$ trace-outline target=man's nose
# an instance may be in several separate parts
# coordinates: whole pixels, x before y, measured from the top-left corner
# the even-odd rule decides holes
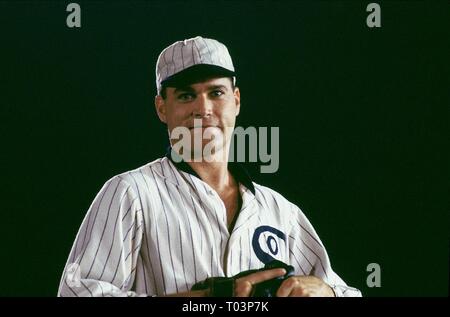
[[[197,118],[207,117],[211,115],[212,113],[213,102],[206,96],[202,95],[198,95],[195,101],[195,105],[193,111],[193,116]]]

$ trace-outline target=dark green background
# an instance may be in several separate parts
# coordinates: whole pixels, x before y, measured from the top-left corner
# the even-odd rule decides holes
[[[0,1],[0,14],[1,196],[1,271],[0,296],[54,296],[73,241],[87,209],[104,182],[115,174],[140,166],[163,155],[167,133],[154,112],[154,66],[159,52],[174,41],[199,35],[216,38],[228,46],[238,72],[243,108],[237,124],[244,126],[280,126],[280,170],[275,174],[259,174],[256,164],[248,166],[256,181],[275,189],[302,208],[315,227],[328,250],[334,269],[348,284],[360,288],[365,296],[448,296],[449,235],[448,136],[449,105],[450,7],[449,1],[382,1],[382,28],[370,30],[366,25],[366,6],[371,1],[195,1],[78,1],[82,8],[82,28],[77,30],[66,27],[66,5],[71,1]],[[369,289],[366,284],[366,266],[373,262],[381,264],[382,287]]]

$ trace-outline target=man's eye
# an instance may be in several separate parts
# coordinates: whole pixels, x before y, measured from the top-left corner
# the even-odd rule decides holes
[[[211,92],[212,96],[217,97],[224,95],[224,92],[220,90],[215,90]]]
[[[179,99],[177,100],[185,101],[189,101],[194,99],[195,97],[195,95],[190,93],[184,93],[180,94],[177,98]]]

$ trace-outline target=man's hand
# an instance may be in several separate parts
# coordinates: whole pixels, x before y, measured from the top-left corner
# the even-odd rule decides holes
[[[235,297],[247,297],[251,296],[252,290],[254,285],[274,278],[282,276],[286,274],[286,269],[272,269],[254,273],[248,275],[235,280]]]
[[[285,280],[281,285],[276,294],[278,298],[279,297],[336,297],[331,287],[319,278],[312,276],[292,276]]]

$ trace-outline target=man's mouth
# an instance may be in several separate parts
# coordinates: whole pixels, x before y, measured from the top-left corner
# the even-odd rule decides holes
[[[218,126],[212,125],[200,125],[202,126],[197,126],[189,127],[190,130],[200,128],[208,128],[213,127],[218,128]]]

